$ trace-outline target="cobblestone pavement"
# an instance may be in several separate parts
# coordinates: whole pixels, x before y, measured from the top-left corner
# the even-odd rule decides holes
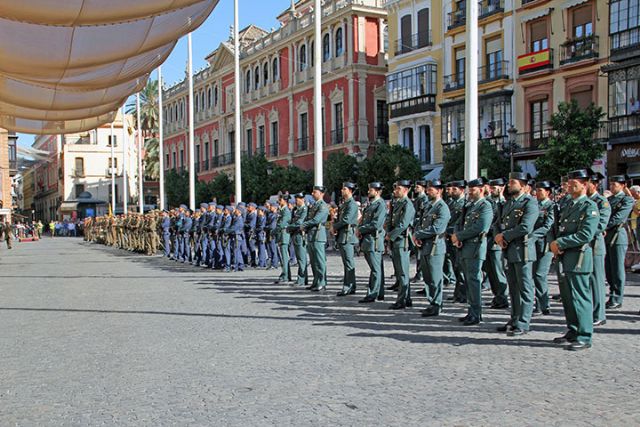
[[[592,350],[576,353],[564,351],[550,341],[565,330],[559,304],[553,306],[553,315],[535,319],[532,332],[522,338],[510,338],[493,331],[506,320],[506,311],[486,310],[484,323],[478,327],[463,327],[456,320],[464,311],[461,305],[448,306],[444,316],[426,320],[418,315],[425,301],[417,297],[413,308],[400,313],[386,310],[392,298],[368,306],[358,305],[367,272],[363,258],[358,258],[359,295],[337,299],[342,266],[336,254],[329,257],[330,290],[323,295],[273,284],[277,271],[251,270],[236,274],[209,271],[171,262],[158,256],[149,258],[72,239],[57,239],[18,244],[13,250],[0,249],[0,425],[126,425],[147,426],[170,425],[365,425],[639,425],[640,287],[631,276],[624,308],[609,315],[608,324],[598,329]]]

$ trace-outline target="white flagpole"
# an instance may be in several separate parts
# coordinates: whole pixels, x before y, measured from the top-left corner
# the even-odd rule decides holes
[[[158,67],[158,112],[159,146],[159,195],[160,209],[165,210],[164,185],[164,158],[163,135],[163,110],[162,87],[162,80],[161,67]]]
[[[238,0],[234,0],[234,67],[235,81],[234,85],[235,111],[235,129],[234,133],[235,139],[234,152],[235,174],[235,200],[236,204],[242,201],[241,165],[241,125],[240,123],[241,115],[240,80],[240,55],[239,32],[239,21]]]
[[[112,122],[110,127],[111,159],[111,169],[110,173],[111,177],[111,200],[112,212],[115,216],[116,203],[115,186],[115,155],[114,150],[115,152],[114,145],[114,123]]]
[[[479,118],[478,101],[478,26],[479,6],[478,1],[474,1],[467,2],[466,19],[466,69],[465,96],[466,100],[465,105],[465,133],[464,137],[465,145],[465,180],[471,180],[477,178],[478,174],[478,151],[479,135],[478,122]]]
[[[144,176],[143,171],[142,152],[142,142],[143,136],[141,130],[141,122],[140,101],[140,97],[139,93],[136,94],[137,126],[137,148],[138,154],[137,158],[138,162],[138,179],[139,193],[138,197],[139,201],[139,213],[144,215],[144,201],[143,184]]]
[[[124,105],[121,110],[122,112],[123,139],[123,205],[123,214],[126,216],[128,213],[128,165],[128,125]]]
[[[189,92],[188,101],[188,134],[189,166],[189,206],[191,210],[195,210],[195,170],[194,147],[194,98],[193,83],[192,60],[192,37],[190,32],[188,35],[188,88]]]
[[[314,57],[315,73],[314,80],[314,126],[315,130],[314,155],[315,185],[323,185],[323,140],[322,117],[322,63],[321,50],[322,46],[321,23],[321,0],[315,0],[315,44],[313,53]]]

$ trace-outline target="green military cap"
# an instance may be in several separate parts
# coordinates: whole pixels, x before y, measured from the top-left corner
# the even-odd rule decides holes
[[[503,178],[495,178],[497,179],[493,179],[489,180],[488,184],[492,186],[502,186],[506,185],[506,180]]]
[[[444,185],[440,179],[435,179],[431,180],[426,182],[428,183],[426,183],[428,187],[432,187],[440,189],[444,188]]]
[[[464,188],[467,186],[467,182],[464,180],[456,180],[448,183],[447,186],[450,187]]]
[[[485,180],[481,177],[474,179],[467,182],[467,187],[470,188],[476,187],[480,187],[485,185]]]
[[[377,182],[372,182],[368,184],[368,186],[370,189],[381,190],[385,187],[383,185],[381,182],[375,181]]]
[[[410,188],[411,186],[411,181],[409,180],[399,180],[394,183],[394,186],[399,186],[407,188]]]
[[[585,169],[578,169],[580,170],[576,170],[569,172],[568,177],[568,179],[581,180],[586,180],[590,179],[590,175],[588,171]]]
[[[357,185],[355,183],[351,182],[343,182],[342,186],[343,188],[347,188],[353,191],[354,191],[357,189]]]
[[[325,193],[326,191],[326,187],[319,185],[317,185],[313,187],[313,190],[316,190],[322,193]]]
[[[417,180],[414,184],[414,185],[419,186],[426,187],[427,185],[427,181],[423,180]]]
[[[510,179],[522,181],[522,182],[527,183],[531,176],[527,176],[529,175],[522,172],[510,172],[508,178]]]
[[[609,176],[609,181],[612,182],[616,182],[624,184],[629,180],[629,177],[626,175],[615,175],[610,177]]]
[[[544,181],[535,182],[535,187],[538,189],[542,189],[551,190],[555,188],[555,184],[551,181],[542,180]]]

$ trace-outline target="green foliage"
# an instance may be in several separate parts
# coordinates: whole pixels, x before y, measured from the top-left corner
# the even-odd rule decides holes
[[[605,115],[602,108],[592,104],[584,110],[580,109],[576,101],[568,103],[564,102],[559,104],[557,113],[552,114],[549,124],[553,130],[553,134],[543,146],[547,151],[535,161],[539,179],[549,179],[558,181],[559,177],[573,170],[590,167],[596,159],[600,158],[604,151],[604,147],[599,140],[595,138],[601,125],[600,121]]]
[[[189,180],[187,171],[180,173],[174,170],[171,170],[165,173],[165,189],[168,207],[175,207],[181,204],[188,204],[189,200]]]
[[[376,147],[374,155],[358,164],[359,168],[358,173],[358,184],[361,189],[366,189],[369,182],[378,181],[382,182],[385,187],[384,196],[387,197],[391,194],[393,183],[399,179],[406,179],[415,180],[423,176],[420,163],[413,153],[406,148],[398,145],[392,145],[382,144]]]
[[[218,203],[221,204],[228,205],[235,190],[233,182],[228,175],[224,173],[219,173],[212,181],[208,183],[208,193],[204,194],[208,197],[202,201],[210,202],[215,198]]]
[[[486,169],[487,173],[486,178],[490,179],[507,176],[510,171],[510,160],[508,152],[504,152],[501,148],[491,144],[490,140],[481,140],[478,149],[478,172],[482,171]],[[445,148],[443,158],[443,169],[441,173],[441,180],[448,181],[464,178],[465,150],[465,145],[462,143],[449,148]],[[516,165],[515,169],[517,172],[520,168]]]
[[[243,192],[243,199],[254,201],[262,201],[267,199],[273,192],[273,183],[267,172],[268,167],[274,170],[282,167],[275,164],[271,164],[263,155],[257,155],[252,157],[243,157],[241,163],[241,169]]]
[[[327,189],[328,194],[335,192],[335,194],[339,194],[343,182],[357,179],[356,174],[358,170],[356,166],[357,161],[355,157],[346,154],[342,151],[330,153],[324,164],[324,169],[323,173],[324,177],[324,184]]]

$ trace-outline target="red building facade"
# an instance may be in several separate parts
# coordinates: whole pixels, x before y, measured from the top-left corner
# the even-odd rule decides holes
[[[306,169],[313,169],[314,131],[314,34],[312,0],[300,0],[290,9],[278,16],[281,26],[278,30],[267,32],[252,25],[240,31],[241,59],[241,149],[244,155],[264,154],[269,160],[285,166],[293,165]],[[385,78],[386,68],[386,12],[382,7],[383,0],[330,0],[323,5],[322,56],[322,91],[324,156],[337,151],[359,156],[368,155],[373,145],[388,138]],[[195,164],[199,180],[209,180],[222,171],[229,172],[233,169],[234,125],[233,41],[223,43],[207,57],[208,66],[194,75]],[[164,169],[186,169],[188,165],[188,90],[186,80],[164,90]]]

